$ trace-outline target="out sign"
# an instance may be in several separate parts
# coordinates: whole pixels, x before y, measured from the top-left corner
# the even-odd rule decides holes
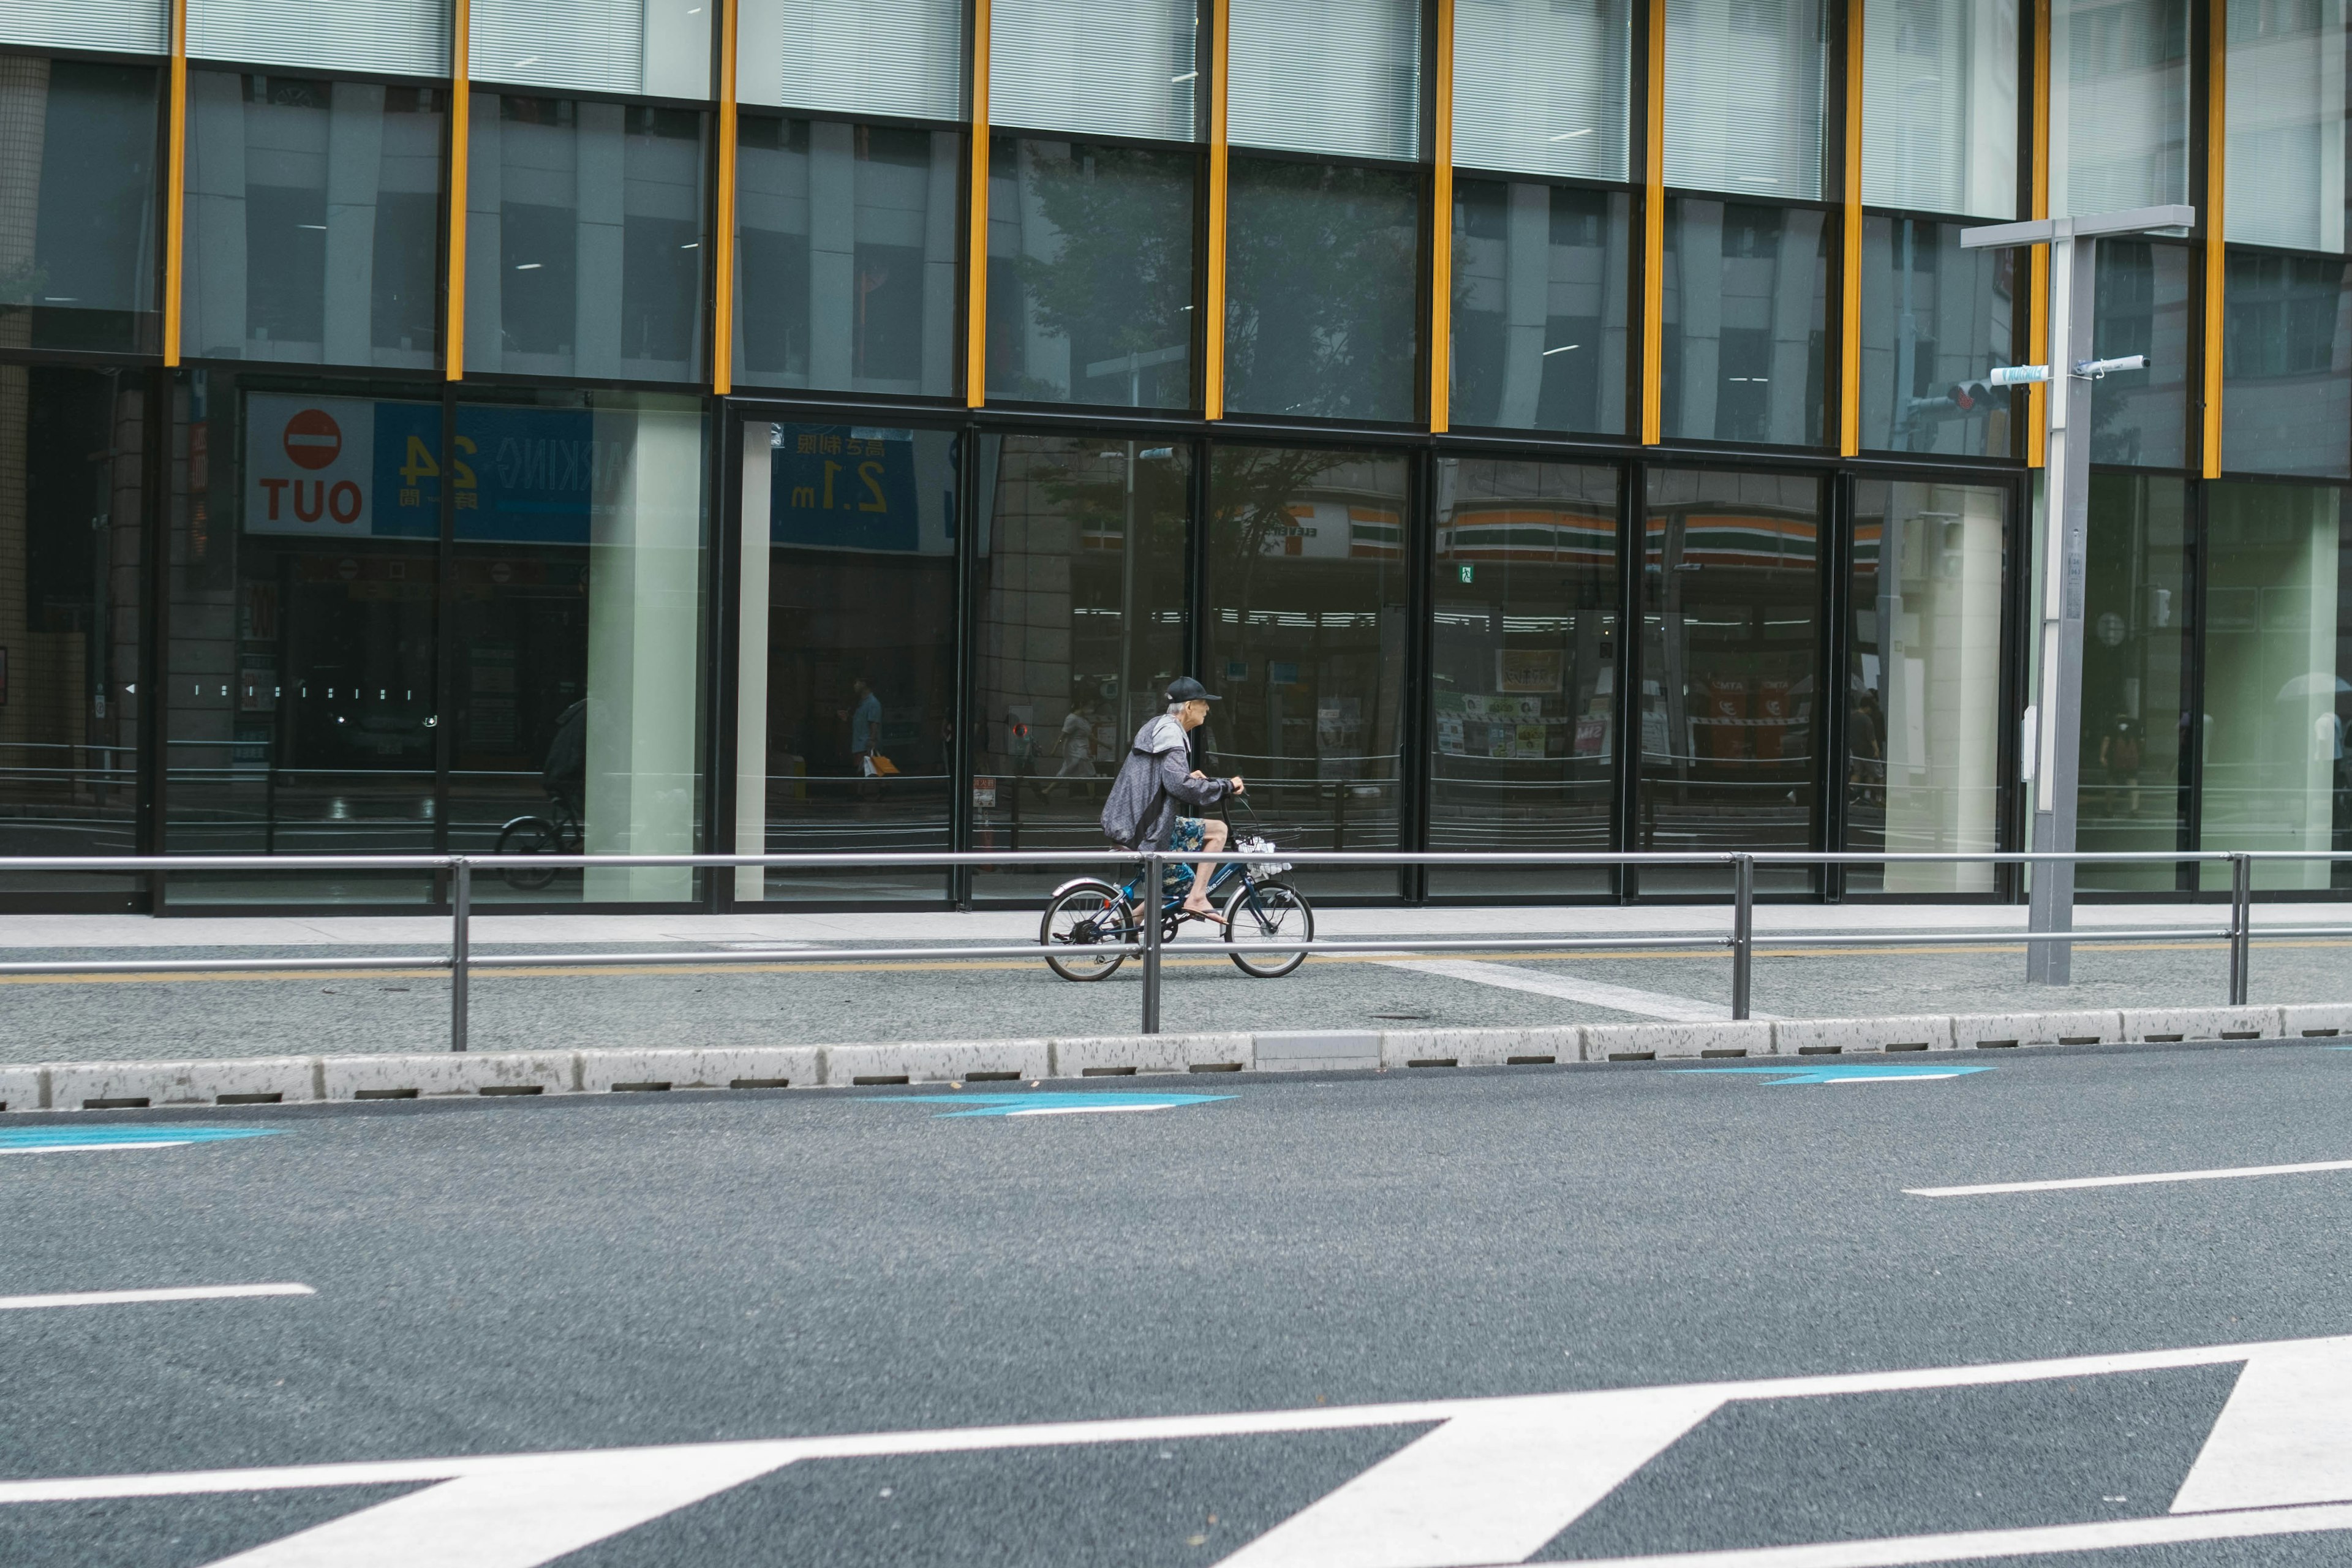
[[[364,538],[373,532],[370,488],[373,481],[374,405],[369,399],[299,397],[257,393],[248,395],[246,405],[244,525],[248,532]]]

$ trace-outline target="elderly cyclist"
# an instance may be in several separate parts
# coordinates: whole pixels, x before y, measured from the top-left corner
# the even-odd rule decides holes
[[[1179,814],[1179,803],[1202,808],[1245,791],[1241,777],[1213,779],[1191,766],[1189,733],[1206,721],[1211,704],[1220,700],[1192,677],[1179,677],[1165,689],[1166,711],[1141,726],[1109,792],[1100,818],[1103,831],[1113,845],[1130,851],[1149,848],[1214,854],[1224,848],[1229,832],[1225,822]],[[1213,866],[1202,862],[1188,868],[1180,865],[1165,868],[1163,887],[1188,889],[1181,910],[1186,917],[1223,924],[1207,899]]]

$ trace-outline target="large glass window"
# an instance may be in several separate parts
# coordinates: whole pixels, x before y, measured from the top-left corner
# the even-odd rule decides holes
[[[334,71],[429,77],[446,73],[450,61],[451,8],[447,0],[192,0],[187,11],[187,48],[195,58]]]
[[[866,114],[951,121],[965,116],[964,58],[969,4],[963,0],[739,0],[738,89],[741,102],[846,114]]]
[[[440,88],[198,70],[190,74],[183,342],[188,356],[425,369],[435,364],[439,343],[439,238],[443,224],[442,149],[448,94]]]
[[[2189,6],[2185,0],[2056,0],[2052,8],[2050,198],[2053,216],[2086,216],[2188,200]]]
[[[2020,38],[2017,0],[1864,0],[1862,199],[1871,205],[2006,219],[2016,215]]]
[[[1457,176],[1454,185],[1454,207],[1451,415],[1454,426],[1544,429],[1622,435],[1626,427],[1628,298],[1631,291],[1630,196],[1619,192]]]
[[[569,0],[470,0],[468,72],[473,80],[581,91],[692,99],[710,96],[710,0],[631,0],[625,4],[574,5]]]
[[[1402,422],[1415,416],[1421,177],[1417,173],[1234,156],[1230,161],[1226,401],[1231,412]]]
[[[0,42],[21,47],[162,54],[170,48],[168,7],[159,0],[52,0],[50,4],[15,5],[0,15]]]
[[[975,752],[971,841],[977,848],[1100,850],[1102,800],[1141,725],[1166,707],[1160,695],[1170,680],[1185,672],[1187,519],[1192,467],[1191,447],[1080,437],[1010,436],[984,440],[976,708],[971,719]],[[984,877],[979,887],[990,894],[1042,893],[1063,877],[1039,868]]]
[[[1961,226],[1870,215],[1864,218],[1862,255],[1862,343],[1860,442],[1863,448],[2006,458],[2011,447],[2012,392],[1990,385],[1990,371],[2015,358],[2021,250],[1960,248]]]
[[[2000,794],[2000,655],[2007,491],[1990,487],[1862,479],[1856,483],[1850,595],[1850,654],[1846,676],[1845,847],[1853,851],[1984,854],[1995,850]],[[1847,867],[1848,890],[1900,893],[1990,892],[1995,870],[1988,862]]]
[[[1818,199],[1823,193],[1822,110],[1827,55],[1821,0],[1668,0],[1665,58],[1665,183],[1671,186],[1779,198]]]
[[[932,429],[753,422],[744,425],[735,841],[740,853],[872,852],[945,848],[949,847],[957,634],[955,551],[958,437]],[[745,868],[735,879],[736,900],[940,898],[947,889],[942,869],[820,871]]]
[[[1401,694],[1405,672],[1407,464],[1402,458],[1360,452],[1266,447],[1223,447],[1213,450],[1210,472],[1204,682],[1221,696],[1200,753],[1206,772],[1244,776],[1258,814],[1291,830],[1279,837],[1314,848],[1394,849],[1398,845]],[[1331,885],[1360,891],[1394,891],[1394,876],[1373,872],[1335,876]]]
[[[2340,656],[2348,626],[2341,492],[2337,488],[2219,483],[2207,488],[2208,568],[2204,660],[2203,773],[2200,847],[2208,849],[2326,851],[2352,846],[2352,776],[2347,773],[2344,738],[2352,696]],[[2352,865],[2332,873],[2328,861],[2255,863],[2256,888],[2314,889],[2352,882]],[[2207,886],[2228,887],[2229,868],[2210,865],[2202,869]]]
[[[2112,374],[2097,382],[2092,395],[2092,460],[2099,463],[2171,468],[2187,463],[2189,254],[2184,246],[2127,239],[2103,239],[2098,242],[2094,353],[2098,358],[2146,354],[2148,368]]]
[[[2232,250],[2228,253],[2225,316],[2222,468],[2231,471],[2339,477],[2352,473],[2352,331],[2345,323],[2344,308],[2352,295],[2352,268],[2342,258]]]
[[[2187,606],[2189,566],[2185,484],[2174,479],[2094,473],[2089,495],[2077,839],[2080,850],[2160,851],[2179,848],[2184,817],[2184,668],[2189,650]],[[2079,887],[2160,890],[2176,885],[2174,866],[2147,864],[2079,867]]]
[[[1824,214],[1816,209],[1668,196],[1665,226],[1662,395],[1664,434],[1669,438],[1800,446],[1822,444],[1829,237]]]
[[[125,352],[154,350],[157,334],[156,161],[159,73],[152,65],[86,62],[8,55],[0,57],[0,210],[9,216],[0,226],[0,344]]]
[[[1135,0],[1115,6],[1090,5],[1085,0],[996,0],[991,8],[990,118],[992,124],[1034,131],[1173,141],[1190,141],[1197,134],[1199,6],[1196,0]]]
[[[1802,849],[1813,847],[1816,669],[1820,645],[1821,481],[1811,476],[1650,469],[1642,588],[1644,622],[1639,669],[1640,774],[1635,848],[1663,851]],[[1642,886],[1651,891],[1727,886],[1727,873],[1707,868],[1643,873]],[[1759,872],[1759,888],[1805,889],[1809,873],[1787,869]]]
[[[740,123],[735,372],[738,381],[755,385],[946,396],[953,391],[961,245],[962,134],[744,113]]]
[[[708,115],[692,110],[476,92],[472,97],[467,205],[467,366],[473,371],[608,379],[691,380],[699,374],[705,267],[703,205]]]
[[[1230,16],[1228,108],[1230,138],[1237,144],[1336,156],[1408,160],[1419,157],[1421,123],[1422,7],[1418,0],[1236,0]]]
[[[121,373],[6,364],[0,371],[0,648],[6,649],[0,739],[0,855],[136,854],[142,586],[143,467],[148,428],[140,377]],[[9,890],[46,897],[68,890],[130,893],[134,879],[119,876],[62,877],[47,874],[8,879]]]
[[[1596,4],[1559,5],[1549,0],[1463,0],[1454,14],[1453,153],[1457,163],[1475,169],[1618,181],[1628,177],[1632,7],[1622,0],[1601,0]]]
[[[1003,399],[1183,408],[1192,402],[1193,236],[1197,157],[1190,149],[1150,149],[999,137],[992,144],[987,395]]]
[[[1433,738],[1429,840],[1432,850],[1607,851],[1613,847],[1614,696],[1619,668],[1618,560],[1619,476],[1615,468],[1489,459],[1440,460],[1433,602]],[[1432,868],[1428,884],[1433,893],[1607,891],[1613,881],[1608,868]]]
[[[2227,11],[2225,229],[2230,240],[2337,253],[2345,250],[2347,23],[2341,0],[2308,0],[2303,4],[2265,4],[2259,0],[2230,0]]]

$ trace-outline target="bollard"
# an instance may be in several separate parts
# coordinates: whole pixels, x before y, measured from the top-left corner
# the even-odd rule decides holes
[[[470,864],[461,858],[453,861],[452,898],[453,918],[451,957],[451,998],[450,1048],[454,1054],[467,1050],[470,895]]]
[[[1746,1020],[1750,1016],[1753,945],[1753,857],[1743,853],[1733,858],[1735,903],[1732,939],[1732,981],[1731,1016],[1736,1020]]]
[[[2244,1006],[2248,1000],[2250,983],[2251,939],[2251,859],[2241,852],[2231,857],[2232,884],[2229,946],[2229,1005]]]
[[[1161,942],[1161,871],[1157,854],[1145,854],[1140,900],[1144,912],[1143,952],[1143,997],[1140,1032],[1149,1036],[1160,1032]]]

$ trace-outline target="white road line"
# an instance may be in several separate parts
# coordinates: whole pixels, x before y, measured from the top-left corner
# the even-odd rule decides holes
[[[1469,960],[1398,958],[1378,960],[1383,966],[1576,1001],[1639,1016],[1679,1022],[1723,1021],[1730,1018],[1729,1007],[1680,996],[1587,980],[1538,973],[1496,963]],[[1775,1016],[1755,1011],[1750,1017],[1766,1020]]]
[[[194,1140],[168,1140],[131,1142],[24,1145],[0,1146],[0,1154],[40,1154],[62,1152],[113,1152],[130,1150],[148,1150],[187,1146]]]
[[[261,1284],[172,1288],[5,1297],[0,1297],[0,1310],[20,1310],[269,1297],[305,1297],[316,1294],[314,1288],[298,1283]]]
[[[1908,1189],[1903,1189],[1909,1195],[1945,1197],[2179,1183],[2352,1170],[2352,1160],[2234,1168]]]

